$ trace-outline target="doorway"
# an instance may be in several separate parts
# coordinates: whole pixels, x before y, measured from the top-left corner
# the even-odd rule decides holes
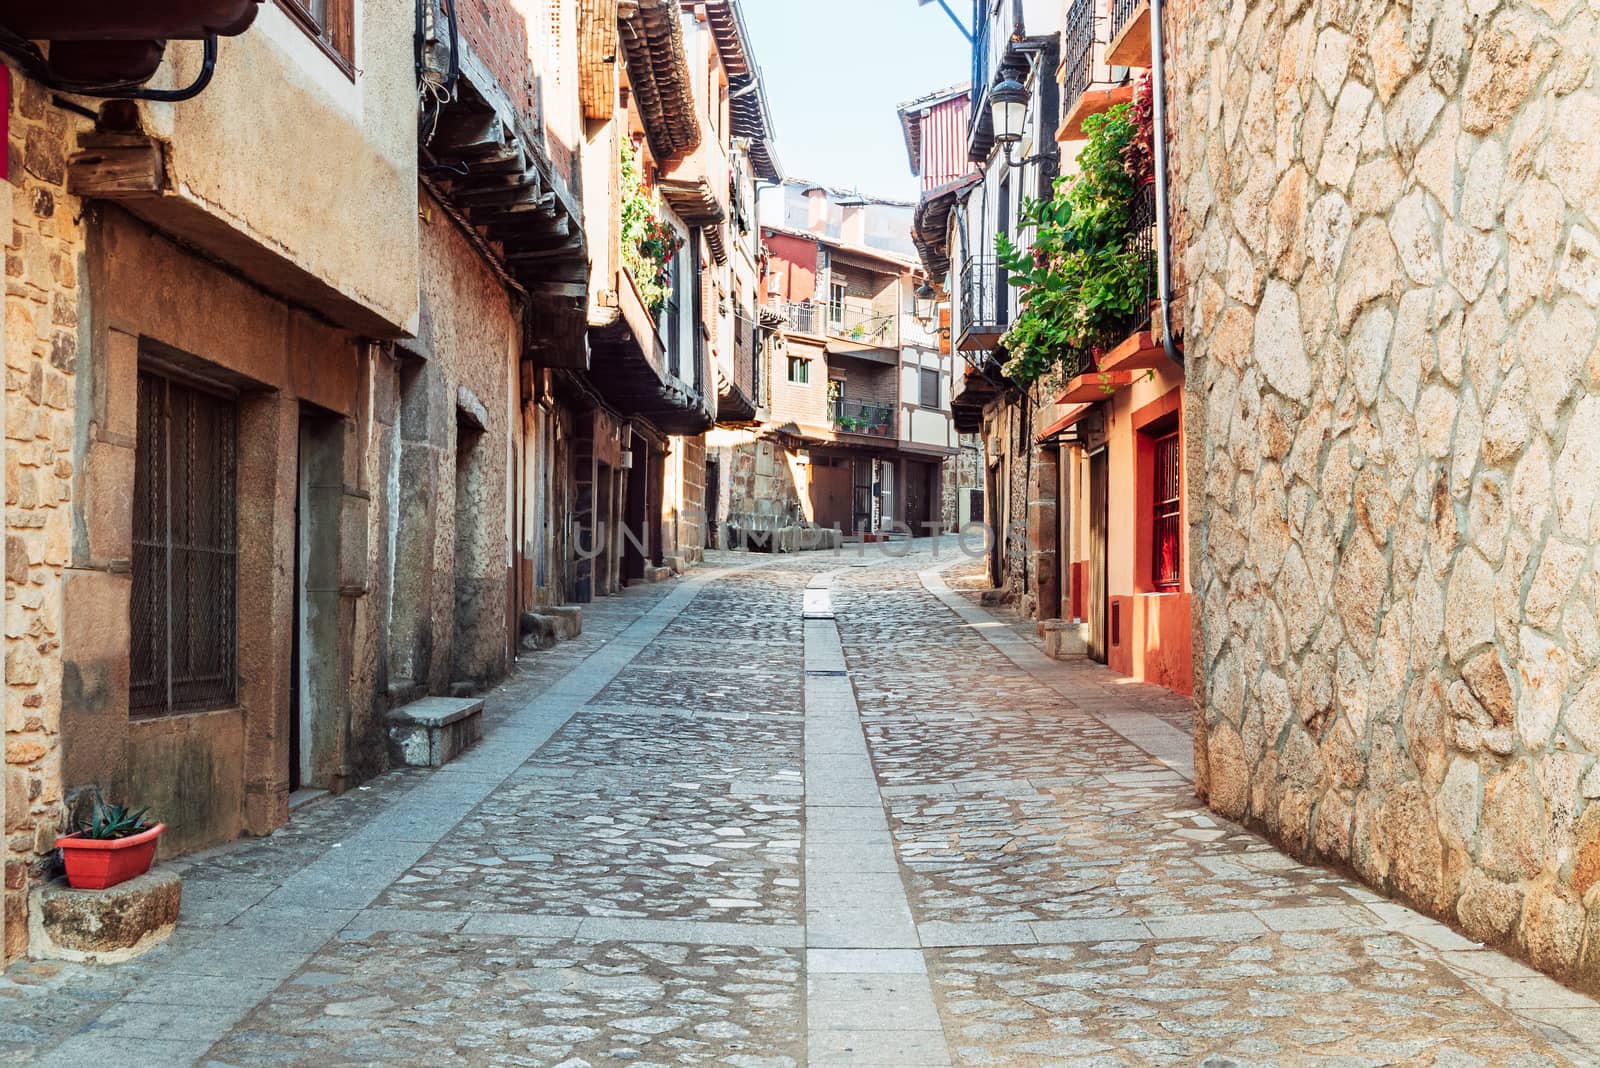
[[[813,456],[809,467],[813,522],[823,529],[836,528],[847,533],[851,531],[851,466],[849,461],[835,461],[829,458]]]
[[[914,537],[924,537],[933,534],[935,489],[933,472],[937,470],[936,466],[922,461],[908,461],[906,465],[906,488],[905,521]]]
[[[720,522],[721,464],[719,459],[707,460],[706,469],[704,512],[704,548],[719,548],[721,527]]]
[[[341,596],[339,578],[340,542],[340,512],[342,508],[344,419],[308,405],[301,410],[298,435],[295,576],[295,626],[292,641],[292,670],[288,753],[290,790],[331,786],[339,764],[342,680],[339,665]]]
[[[644,578],[647,555],[651,550],[647,515],[648,450],[643,438],[635,433],[630,448],[631,464],[625,476],[625,534],[623,538],[623,584],[636,583]]]
[[[1107,611],[1108,460],[1108,450],[1101,448],[1089,457],[1089,554],[1086,581],[1085,609],[1089,624],[1089,657],[1097,662],[1106,663],[1108,654]]]
[[[852,478],[851,517],[852,531],[856,533],[870,533],[873,529],[873,460],[856,460],[851,463]]]

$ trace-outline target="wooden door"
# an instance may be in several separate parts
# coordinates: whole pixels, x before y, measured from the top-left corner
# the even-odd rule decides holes
[[[852,497],[851,464],[832,465],[825,461],[814,460],[810,466],[811,480],[810,490],[815,524],[823,528],[837,527],[848,533],[852,528]]]
[[[1107,548],[1108,518],[1108,451],[1103,449],[1090,456],[1089,477],[1089,555],[1086,579],[1085,608],[1089,623],[1089,655],[1095,661],[1106,663],[1108,650],[1107,619]]]

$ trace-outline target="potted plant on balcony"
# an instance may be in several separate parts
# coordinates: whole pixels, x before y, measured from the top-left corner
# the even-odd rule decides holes
[[[131,813],[123,804],[107,805],[96,790],[89,816],[75,832],[57,840],[70,886],[75,889],[106,889],[148,872],[154,857],[158,839],[165,829],[165,824],[152,824],[147,817],[147,807]]]

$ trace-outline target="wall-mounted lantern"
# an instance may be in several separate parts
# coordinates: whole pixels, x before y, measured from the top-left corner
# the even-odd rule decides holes
[[[1009,154],[1011,146],[1021,141],[1025,125],[1029,97],[1027,89],[1019,82],[1008,76],[990,91],[990,106],[994,140]]]

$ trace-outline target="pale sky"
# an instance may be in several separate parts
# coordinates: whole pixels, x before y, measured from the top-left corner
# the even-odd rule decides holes
[[[742,8],[764,78],[776,128],[775,150],[786,174],[886,197],[914,201],[921,188],[910,172],[895,107],[901,103],[970,77],[970,45],[935,2],[919,8],[917,0],[743,0]],[[971,0],[948,0],[964,25],[970,24]]]

